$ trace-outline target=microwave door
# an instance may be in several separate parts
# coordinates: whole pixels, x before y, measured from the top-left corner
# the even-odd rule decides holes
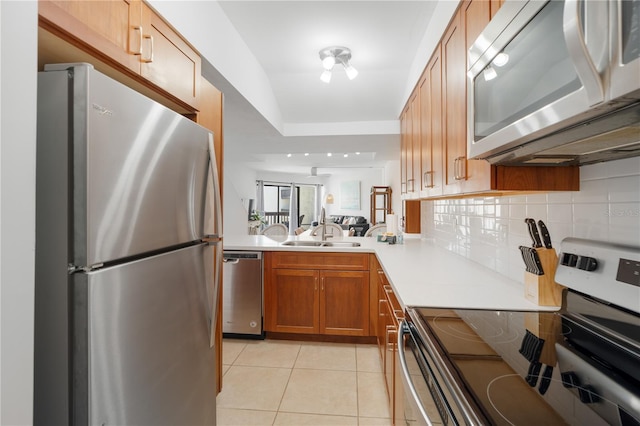
[[[592,10],[606,2],[591,2],[588,10],[572,0],[566,2],[555,1],[545,2],[527,2],[524,7],[507,2],[504,14],[498,13],[474,45],[486,44],[486,37],[497,34],[469,70],[471,88],[468,92],[469,157],[490,159],[494,155],[510,150],[544,135],[597,114],[591,106],[595,103],[602,103],[605,97],[599,68],[606,68],[606,62],[600,58],[602,49],[599,44],[596,50],[597,60],[593,59],[592,46],[586,47],[584,23],[590,22]],[[589,24],[588,31],[596,26]]]
[[[612,29],[611,45],[610,49],[612,54],[610,70],[609,98],[613,100],[632,101],[640,99],[640,0],[626,0],[622,1],[611,2],[610,23]]]

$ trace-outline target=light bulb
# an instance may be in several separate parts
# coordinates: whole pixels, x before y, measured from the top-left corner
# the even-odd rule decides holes
[[[352,80],[358,75],[358,72],[353,66],[349,65],[345,67],[345,71],[349,79]]]
[[[331,70],[335,64],[336,62],[336,60],[334,56],[329,55],[323,59],[322,60],[322,64],[325,70]]]
[[[329,83],[331,79],[332,74],[331,71],[327,70],[324,70],[319,79],[325,83]]]

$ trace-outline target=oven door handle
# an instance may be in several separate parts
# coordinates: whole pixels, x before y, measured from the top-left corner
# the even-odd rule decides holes
[[[405,390],[409,391],[411,399],[415,402],[413,405],[417,408],[424,419],[427,425],[431,426],[433,425],[420,400],[415,387],[413,384],[407,364],[404,352],[404,335],[409,333],[409,328],[406,319],[403,319],[399,327],[397,334],[397,349],[398,357],[405,385]]]

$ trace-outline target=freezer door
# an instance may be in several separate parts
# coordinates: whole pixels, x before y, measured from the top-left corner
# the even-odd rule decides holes
[[[74,424],[113,425],[215,425],[216,372],[215,350],[209,346],[210,326],[215,323],[216,289],[212,288],[213,247],[203,244],[94,272],[76,274],[73,283],[74,310],[73,317],[74,344],[73,363],[74,374],[73,409]]]
[[[71,67],[47,66],[45,74],[60,74],[59,80],[39,85],[40,98],[47,109],[39,117],[39,148],[63,152],[70,150],[72,199],[70,203],[73,228],[72,264],[80,267],[90,266],[201,239],[207,232],[204,228],[210,132],[201,126],[114,80],[96,71],[89,64]],[[51,178],[67,179],[68,171],[51,161]],[[62,123],[68,123],[68,133],[59,131]],[[64,95],[70,112],[65,111]],[[67,91],[58,89],[67,86]]]

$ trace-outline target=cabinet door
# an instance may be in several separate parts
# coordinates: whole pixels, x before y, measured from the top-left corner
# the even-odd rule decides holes
[[[319,275],[318,271],[312,270],[278,269],[272,269],[268,275],[265,284],[265,331],[316,334],[320,332],[319,321],[319,296],[318,287]]]
[[[420,108],[422,163],[422,183],[423,193],[430,197],[442,195],[443,191],[443,139],[442,116],[442,80],[440,46],[438,46],[428,64],[420,87]]]
[[[101,57],[106,57],[111,60],[119,63],[137,74],[140,70],[139,56],[141,47],[142,36],[141,19],[141,0],[133,0],[70,1],[66,0],[41,0],[38,5],[39,14],[42,26],[51,31],[73,37],[77,43]]]
[[[411,148],[411,165],[408,165],[408,186],[407,191],[417,197],[420,189],[421,173],[421,140],[420,135],[421,131],[420,124],[420,102],[419,91],[416,90],[411,100],[411,105],[410,109],[411,117],[411,128],[410,132]]]
[[[197,107],[197,102],[200,88],[201,62],[200,56],[165,22],[147,5],[143,3],[142,10],[143,33],[140,74],[151,82],[189,105]]]
[[[369,332],[369,272],[363,271],[320,271],[320,333],[334,335],[367,336]]]
[[[409,141],[408,127],[409,123],[407,118],[408,114],[406,109],[401,115],[401,131],[400,164],[400,171],[401,175],[400,179],[401,187],[401,196],[407,193],[407,163],[408,139]]]
[[[461,24],[460,10],[452,20],[442,42],[444,105],[444,134],[445,140],[444,163],[444,194],[456,194],[461,193],[461,183],[466,177],[466,89],[466,60],[464,30]]]
[[[383,368],[385,380],[389,394],[391,417],[394,418],[394,406],[395,362],[395,351],[397,336],[397,328],[395,325],[393,311],[390,302],[385,305],[387,311],[385,316],[384,345],[385,351]]]
[[[463,14],[462,18],[465,31],[465,53],[470,48],[489,22],[491,17],[491,6],[490,2],[483,0],[467,0],[462,7]],[[462,182],[462,191],[468,193],[488,190],[492,189],[491,174],[492,166],[486,160],[468,160],[464,159],[465,178]],[[465,71],[469,66],[465,54]],[[465,131],[465,159],[467,145]],[[466,124],[466,107],[465,109],[464,119]],[[458,163],[460,168],[463,163]]]

